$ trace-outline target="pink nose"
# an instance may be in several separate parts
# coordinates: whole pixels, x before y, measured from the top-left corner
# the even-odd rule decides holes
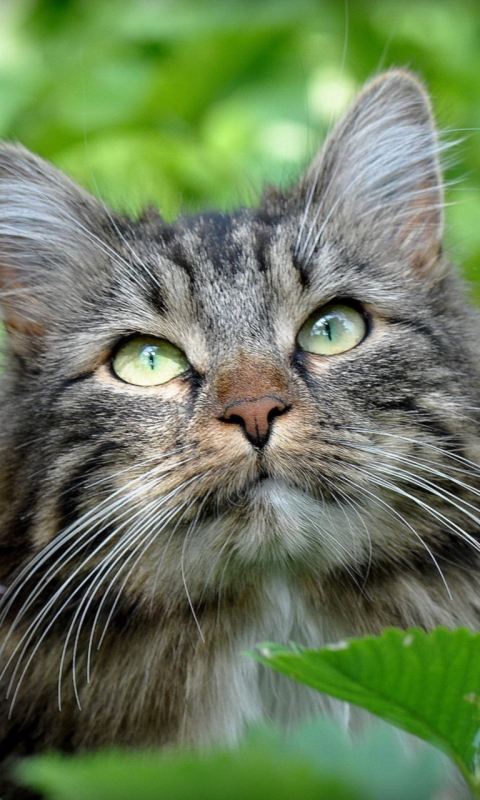
[[[273,419],[287,410],[287,405],[282,399],[273,395],[267,395],[258,399],[233,401],[226,406],[221,420],[228,422],[239,424],[243,427],[245,434],[252,444],[258,447],[262,447],[267,443],[269,436]]]

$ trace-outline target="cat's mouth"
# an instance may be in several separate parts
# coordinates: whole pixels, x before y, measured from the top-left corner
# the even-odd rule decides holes
[[[272,476],[268,473],[268,471],[262,468],[260,471],[255,483],[261,483],[264,481],[268,480],[272,480]]]

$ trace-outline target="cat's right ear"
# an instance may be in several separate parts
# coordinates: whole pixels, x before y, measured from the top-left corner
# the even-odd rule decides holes
[[[0,146],[0,303],[3,321],[13,348],[24,356],[39,351],[45,331],[59,315],[63,315],[79,301],[86,273],[95,269],[100,256],[95,229],[106,212],[102,205],[52,166],[20,146],[4,144]]]

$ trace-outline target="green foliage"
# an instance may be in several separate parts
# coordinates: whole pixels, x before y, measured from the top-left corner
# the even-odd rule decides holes
[[[380,636],[354,639],[318,650],[309,650],[294,646],[290,649],[276,645],[260,645],[258,660],[276,670],[325,693],[362,707],[415,735],[441,748],[452,757],[473,789],[480,795],[480,634],[474,634],[465,629],[450,630],[439,628],[428,634],[414,628],[408,631],[388,629]]]
[[[19,772],[24,783],[44,793],[49,800],[147,800],[280,800],[386,800],[431,800],[445,778],[445,768],[440,755],[432,751],[423,750],[407,758],[402,744],[391,728],[379,725],[355,743],[333,721],[322,719],[301,726],[286,738],[271,728],[252,730],[245,744],[237,751],[223,751],[200,755],[188,754],[137,754],[113,752],[73,758],[47,756],[23,763]]]
[[[449,191],[450,242],[454,257],[465,263],[468,276],[476,280],[480,262],[480,154],[477,131],[480,124],[480,6],[473,0],[420,0],[416,3],[382,0],[337,2],[330,0],[147,0],[3,0],[0,33],[0,137],[16,139],[54,162],[113,205],[135,212],[143,205],[153,201],[171,218],[184,207],[225,206],[254,202],[264,181],[285,183],[295,179],[355,90],[370,76],[390,66],[407,65],[424,77],[433,95],[440,125],[451,140],[463,139],[447,176],[456,184]]]

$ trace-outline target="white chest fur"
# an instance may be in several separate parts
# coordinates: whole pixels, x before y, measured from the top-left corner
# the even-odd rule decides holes
[[[308,608],[298,593],[283,580],[272,580],[266,584],[261,609],[256,617],[232,639],[228,648],[218,652],[208,674],[202,676],[210,688],[206,704],[205,696],[201,707],[196,703],[193,737],[197,745],[210,742],[236,743],[243,734],[246,726],[260,720],[267,720],[285,727],[294,725],[304,718],[327,711],[348,724],[349,708],[347,704],[335,701],[264,667],[244,653],[254,650],[256,644],[269,641],[286,644],[292,641],[303,646],[318,647],[342,638],[342,631],[336,630]],[[192,719],[189,715],[186,725],[192,734]]]

